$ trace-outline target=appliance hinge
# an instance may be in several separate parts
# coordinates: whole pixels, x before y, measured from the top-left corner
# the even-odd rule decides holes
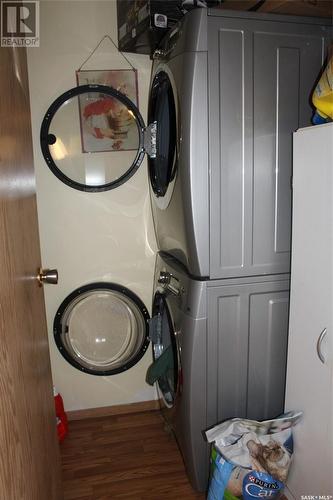
[[[155,121],[147,126],[143,131],[144,139],[144,148],[146,152],[149,156],[151,158],[156,158],[157,154],[156,140],[157,134],[157,122]]]

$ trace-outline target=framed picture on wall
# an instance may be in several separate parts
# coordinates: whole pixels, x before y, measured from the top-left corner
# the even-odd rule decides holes
[[[123,104],[113,97],[106,95],[94,93],[89,93],[79,96],[79,105],[82,151],[86,153],[113,151],[125,151],[136,150],[138,147],[138,139],[137,126],[134,117]],[[137,74],[136,70],[81,70],[76,72],[77,85],[96,84],[110,86],[123,93],[138,107],[138,95]]]

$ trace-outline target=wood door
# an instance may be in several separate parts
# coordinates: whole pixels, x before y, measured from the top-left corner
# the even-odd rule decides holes
[[[61,491],[59,449],[57,443],[55,417],[44,304],[43,289],[39,287],[35,278],[40,262],[40,254],[36,204],[26,54],[24,48],[11,49],[1,48],[0,53],[0,278],[0,427],[0,498],[8,500],[57,500],[63,497]]]

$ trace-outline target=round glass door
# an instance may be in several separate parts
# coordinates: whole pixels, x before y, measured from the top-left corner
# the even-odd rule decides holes
[[[159,71],[155,76],[152,83],[150,94],[148,117],[148,123],[157,123],[156,149],[157,153],[155,158],[148,158],[149,172],[151,185],[154,192],[157,197],[161,197],[165,196],[169,185],[175,177],[177,165],[176,161],[177,125],[175,98],[171,82],[168,74],[164,71]]]
[[[53,173],[62,181],[71,187],[84,191],[105,191],[119,186],[132,176],[141,163],[144,155],[144,140],[143,136],[144,122],[137,108],[132,101],[123,94],[110,87],[101,85],[82,85],[69,90],[56,99],[48,110],[42,122],[40,139],[42,152],[47,164]]]
[[[155,360],[159,358],[163,355],[165,357],[164,364],[165,369],[158,379],[158,385],[166,404],[169,407],[173,406],[177,392],[178,384],[178,352],[176,339],[172,320],[166,299],[164,294],[157,292],[154,298],[153,309],[152,313],[155,320],[155,331],[153,335],[154,340],[153,345],[153,355]]]
[[[148,333],[148,323],[149,315],[144,305],[138,297],[128,289],[112,283],[92,283],[76,290],[65,299],[57,311],[54,321],[54,335],[56,344],[61,354],[71,365],[80,370],[95,375],[110,375],[127,370],[141,359],[149,344]]]

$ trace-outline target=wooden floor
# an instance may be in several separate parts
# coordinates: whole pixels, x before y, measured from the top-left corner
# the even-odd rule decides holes
[[[148,412],[91,419],[70,422],[69,435],[61,445],[63,470],[64,496],[65,500],[101,500],[118,499],[153,500],[202,500],[206,497],[193,491],[187,479],[182,460],[173,436],[165,430],[164,422],[158,410]]]

